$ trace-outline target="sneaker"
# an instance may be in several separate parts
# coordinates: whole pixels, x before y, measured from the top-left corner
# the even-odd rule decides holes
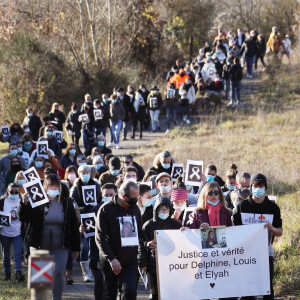
[[[125,137],[123,137],[123,141],[126,141],[128,139]]]
[[[186,124],[191,124],[191,122],[188,118],[186,122],[188,123]]]
[[[232,106],[233,105],[233,101],[231,101],[226,105],[228,106]]]
[[[118,144],[116,144],[115,149],[120,149],[120,145]]]
[[[4,280],[7,281],[11,279],[11,273],[5,273],[5,277]]]
[[[21,271],[17,271],[16,274],[16,280],[20,282],[20,281],[24,281],[25,280],[25,276],[23,275]]]
[[[112,142],[111,142],[106,146],[109,147],[114,147],[114,143]]]
[[[255,68],[254,73],[257,73],[257,70]]]
[[[168,128],[165,133],[168,134],[170,131]]]
[[[161,130],[159,125],[157,128],[157,131],[160,131]]]

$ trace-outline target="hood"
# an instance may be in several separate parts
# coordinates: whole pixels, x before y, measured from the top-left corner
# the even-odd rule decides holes
[[[158,219],[158,207],[162,204],[167,205],[170,209],[170,217],[169,215],[168,220],[173,213],[173,210],[174,212],[173,206],[170,199],[166,197],[161,197],[160,194],[157,198],[153,211],[155,221],[156,220]]]

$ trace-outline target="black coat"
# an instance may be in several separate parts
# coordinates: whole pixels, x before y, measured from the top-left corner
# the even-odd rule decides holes
[[[72,111],[69,112],[66,122],[66,129],[72,132],[72,135],[78,136],[79,137],[81,133],[80,134],[81,128],[81,124],[78,119],[81,114],[81,113],[79,110],[75,113]]]
[[[23,125],[28,125],[31,133],[31,135],[34,141],[37,141],[39,137],[39,131],[42,126],[42,123],[40,119],[37,115],[34,114],[32,117],[27,116],[24,118]]]
[[[123,121],[127,122],[134,117],[136,113],[135,112],[133,105],[134,101],[134,98],[131,100],[129,96],[126,94],[125,93],[122,101],[121,98],[119,98],[123,105],[125,112],[125,116],[123,120]]]
[[[104,103],[105,102],[101,102],[101,105],[99,109],[102,110],[103,118],[100,120],[95,120],[94,125],[94,126],[96,129],[105,128],[109,126],[110,112],[110,102]]]
[[[80,251],[80,241],[79,226],[76,215],[72,200],[68,196],[68,189],[65,184],[61,184],[61,191],[60,200],[63,205],[64,218],[63,235],[63,247],[67,249],[71,249],[73,251]],[[32,208],[29,202],[26,206],[22,201],[18,211],[18,217],[20,221],[28,223],[28,227],[26,235],[25,240],[29,247],[40,248],[42,239],[43,228],[44,218],[44,208],[48,205],[47,203],[37,207]]]

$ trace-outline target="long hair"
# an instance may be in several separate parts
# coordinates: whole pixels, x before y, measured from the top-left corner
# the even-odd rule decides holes
[[[53,186],[55,185],[59,187],[60,194],[58,198],[58,202],[60,202],[61,198],[61,193],[62,189],[59,178],[55,175],[47,175],[49,176],[45,177],[44,181],[43,186],[46,192],[47,192],[49,186]]]
[[[206,206],[207,202],[206,200],[208,193],[209,192],[216,187],[218,188],[219,194],[220,203],[221,207],[225,207],[226,209],[226,204],[224,196],[218,183],[214,181],[205,184],[201,191],[197,202],[197,206],[196,209],[197,211],[206,210]]]
[[[51,113],[54,113],[55,111],[55,106],[59,106],[59,104],[55,102],[52,104],[51,111]]]
[[[154,159],[153,163],[153,167],[158,168],[159,164],[160,163],[162,162],[164,158],[171,157],[172,164],[173,162],[174,164],[174,160],[171,155],[169,151],[162,151],[164,152],[160,152]]]

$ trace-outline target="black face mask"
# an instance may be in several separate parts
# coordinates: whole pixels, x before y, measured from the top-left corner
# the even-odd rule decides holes
[[[128,206],[133,206],[137,203],[138,199],[139,198],[130,198],[128,196],[126,202],[130,205]]]

